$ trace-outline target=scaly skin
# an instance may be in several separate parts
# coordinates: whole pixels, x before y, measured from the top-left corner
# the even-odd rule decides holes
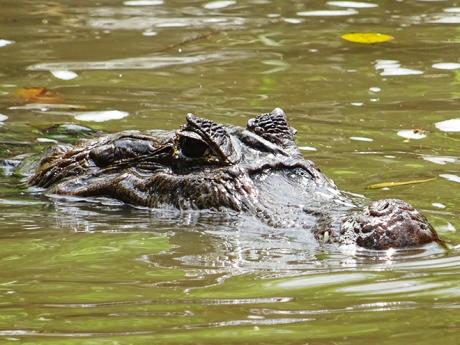
[[[296,227],[311,230],[319,241],[346,244],[354,243],[359,246],[371,249],[382,249],[414,246],[438,240],[437,234],[422,214],[404,201],[394,199],[375,201],[366,206],[366,202],[359,202],[340,192],[333,182],[299,152],[294,139],[295,130],[289,127],[284,112],[278,108],[269,113],[260,115],[248,121],[247,128],[224,126],[191,114],[187,114],[187,124],[177,131],[156,137],[133,131],[126,131],[84,142],[74,147],[61,145],[53,148],[41,162],[36,172],[28,181],[32,185],[48,188],[50,193],[87,197],[112,197],[130,204],[157,208],[174,206],[179,209],[211,209],[224,211],[228,209],[251,214],[274,227]]]

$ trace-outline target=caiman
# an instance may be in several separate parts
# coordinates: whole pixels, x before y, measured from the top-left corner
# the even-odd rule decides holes
[[[82,142],[76,145],[58,145],[51,149],[40,162],[36,171],[29,181],[30,185],[47,188],[49,193],[82,197],[104,197],[115,198],[128,204],[153,208],[174,207],[181,210],[198,209],[209,209],[219,212],[233,212],[249,214],[274,227],[295,227],[302,231],[311,231],[321,243],[353,244],[370,249],[402,248],[419,245],[439,240],[437,234],[422,214],[406,202],[395,199],[372,201],[356,198],[339,190],[331,179],[324,175],[313,162],[304,158],[295,142],[295,130],[289,126],[283,109],[276,108],[272,112],[260,115],[248,121],[246,128],[224,125],[190,114],[186,115],[186,124],[176,131],[160,135],[146,134],[136,131],[125,131]]]

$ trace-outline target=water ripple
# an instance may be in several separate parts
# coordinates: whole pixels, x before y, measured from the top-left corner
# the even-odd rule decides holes
[[[87,25],[94,28],[113,30],[142,30],[154,28],[181,28],[185,27],[190,28],[203,28],[216,27],[220,28],[241,27],[246,24],[246,19],[239,17],[195,17],[191,18],[177,17],[176,18],[170,17],[160,18],[162,17],[149,17],[143,16],[141,17],[133,17],[120,19],[112,18],[92,18],[87,21]]]
[[[183,56],[153,56],[117,59],[102,61],[70,62],[46,63],[42,63],[29,66],[27,69],[31,71],[76,70],[77,71],[86,70],[125,70],[129,69],[132,70],[157,69],[165,67],[180,65],[185,65],[229,60],[230,61],[247,58],[251,56],[251,54],[240,52],[221,52],[217,53],[195,55]]]
[[[174,299],[156,299],[142,300],[120,301],[89,303],[46,303],[42,304],[43,307],[58,308],[93,308],[108,307],[120,305],[244,305],[282,303],[286,303],[290,302],[294,299],[290,297],[262,297],[260,298],[237,298],[229,299],[219,298],[211,299],[207,298],[199,299],[182,299],[178,298]]]

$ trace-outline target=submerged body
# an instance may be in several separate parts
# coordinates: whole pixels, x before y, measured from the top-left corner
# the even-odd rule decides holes
[[[224,126],[191,114],[187,114],[187,123],[179,130],[160,136],[147,135],[134,131],[122,132],[82,143],[76,146],[56,146],[41,162],[36,172],[29,180],[30,184],[47,188],[51,193],[87,197],[101,196],[115,198],[127,203],[155,208],[173,206],[179,209],[198,209],[231,210],[252,214],[268,224],[277,227],[296,227],[311,230],[319,241],[346,244],[355,243],[360,246],[371,249],[386,249],[392,247],[408,247],[439,240],[435,232],[422,214],[404,201],[393,199],[375,201],[367,205],[365,201],[356,201],[338,190],[334,183],[321,172],[312,161],[304,159],[294,141],[295,130],[289,127],[284,112],[278,108],[269,113],[260,115],[248,121],[247,128]]]

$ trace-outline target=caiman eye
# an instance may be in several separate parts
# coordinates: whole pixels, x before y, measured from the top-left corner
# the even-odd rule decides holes
[[[206,152],[208,148],[207,144],[201,140],[188,137],[181,137],[179,140],[179,144],[182,155],[188,158],[199,158],[203,156]]]

